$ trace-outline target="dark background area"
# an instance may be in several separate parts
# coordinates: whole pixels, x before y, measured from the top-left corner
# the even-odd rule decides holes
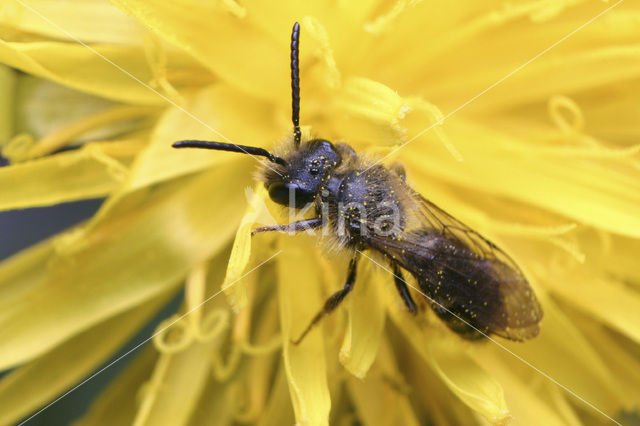
[[[0,212],[0,261],[4,260],[17,252],[58,233],[92,216],[100,206],[103,200],[89,200],[77,202],[65,203],[49,207],[15,210]]]

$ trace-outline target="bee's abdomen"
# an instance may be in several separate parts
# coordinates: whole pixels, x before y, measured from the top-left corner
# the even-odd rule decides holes
[[[466,338],[473,339],[492,333],[514,340],[521,340],[537,334],[537,324],[540,319],[539,307],[524,277],[518,272],[496,258],[480,256],[458,240],[448,238],[438,232],[421,232],[421,245],[404,253],[401,264],[414,275],[421,289],[428,298],[435,313],[446,323],[449,328]]]

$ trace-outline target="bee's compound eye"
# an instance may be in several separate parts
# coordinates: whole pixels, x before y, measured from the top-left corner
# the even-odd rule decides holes
[[[268,191],[270,198],[275,202],[282,205],[288,205],[290,197],[290,191],[295,191],[296,187],[295,185],[280,183],[269,185]]]
[[[285,206],[289,206],[297,208],[301,208],[314,200],[314,193],[312,192],[301,189],[298,185],[289,183],[278,183],[274,184],[271,184],[268,188],[269,195],[272,200],[277,203]]]

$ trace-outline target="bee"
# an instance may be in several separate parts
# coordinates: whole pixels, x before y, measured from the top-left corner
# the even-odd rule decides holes
[[[515,341],[522,341],[538,335],[542,310],[525,276],[513,260],[493,243],[422,196],[408,185],[403,167],[397,163],[387,168],[359,155],[348,145],[317,138],[302,142],[299,120],[300,101],[299,57],[300,25],[295,22],[291,38],[291,75],[293,136],[278,156],[262,148],[218,142],[185,140],[173,143],[174,148],[201,148],[242,153],[267,158],[260,173],[272,202],[299,210],[311,205],[315,217],[286,224],[256,228],[252,234],[273,231],[292,233],[323,228],[339,246],[345,248],[352,254],[344,287],[330,296],[295,343],[299,343],[319,320],[337,308],[354,287],[358,262],[363,251],[368,250],[380,256],[390,265],[397,290],[408,311],[415,315],[418,309],[403,275],[405,271],[413,276],[434,312],[449,328],[462,337],[471,340],[492,334]]]

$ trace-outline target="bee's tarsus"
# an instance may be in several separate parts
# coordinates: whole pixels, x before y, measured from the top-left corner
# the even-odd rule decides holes
[[[261,227],[254,229],[251,233],[252,236],[259,233],[266,232],[274,231],[283,232],[294,232],[292,233],[301,232],[310,229],[314,229],[322,225],[322,218],[314,218],[293,222],[288,224],[280,225],[276,225]]]

